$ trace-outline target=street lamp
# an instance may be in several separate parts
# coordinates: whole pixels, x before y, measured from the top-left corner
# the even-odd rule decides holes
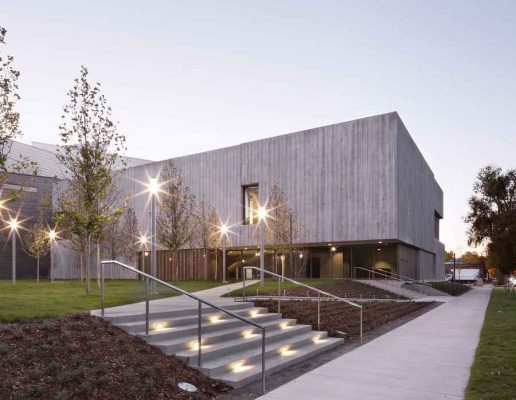
[[[140,246],[140,250],[142,250],[141,265],[141,269],[144,273],[145,271],[145,256],[147,249],[147,244],[149,241],[147,236],[143,234],[141,234],[138,239],[138,242]]]
[[[157,197],[160,190],[160,184],[156,178],[150,178],[148,185],[148,190],[151,195],[151,275],[156,278],[157,276],[157,262],[156,225],[156,207]],[[156,283],[153,279],[151,282],[151,294],[157,294]]]
[[[57,233],[55,229],[50,229],[48,233],[48,237],[50,242],[50,275],[51,281],[53,284],[54,280],[54,263],[53,248],[53,244],[57,239]]]
[[[333,278],[333,258],[334,254],[336,251],[336,247],[334,246],[333,245],[330,249],[330,279]]]
[[[11,218],[11,219],[8,224],[9,227],[11,231],[12,241],[12,285],[16,284],[16,240],[17,230],[19,226],[19,224],[16,218]]]
[[[260,284],[262,288],[264,285],[264,256],[265,252],[264,249],[265,221],[267,217],[267,210],[263,207],[260,206],[258,209],[258,215],[260,227]]]
[[[223,283],[227,283],[226,276],[227,271],[226,270],[226,253],[227,235],[229,230],[226,224],[221,224],[220,228],[219,226],[219,231],[223,238],[222,245],[223,266],[223,280],[222,278]]]

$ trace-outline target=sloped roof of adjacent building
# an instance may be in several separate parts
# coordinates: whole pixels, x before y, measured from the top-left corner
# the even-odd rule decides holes
[[[15,141],[13,140],[8,158],[7,167],[10,169],[17,162],[23,159],[27,159],[38,164],[37,176],[54,177],[61,179],[67,179],[66,170],[56,157],[59,146],[40,142],[33,142],[31,145]],[[119,162],[115,165],[115,169],[121,169],[124,165],[122,162],[123,159],[126,167],[133,167],[153,162],[152,161],[138,158],[122,156]],[[31,169],[18,171],[21,173],[32,174]]]

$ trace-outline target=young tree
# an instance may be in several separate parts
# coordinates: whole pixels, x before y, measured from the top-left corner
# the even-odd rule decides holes
[[[40,258],[44,256],[49,252],[50,248],[50,244],[48,232],[48,228],[40,222],[37,222],[28,229],[24,235],[24,240],[22,241],[23,247],[26,253],[32,257],[36,258],[37,262],[37,281],[39,284],[40,278]],[[50,271],[52,275],[53,271]]]
[[[117,219],[113,219],[111,223],[106,226],[103,237],[102,246],[102,254],[107,258],[115,260],[121,257],[132,265],[137,255],[138,247],[136,243],[136,239],[139,233],[137,218],[135,212],[131,207],[126,207],[121,218]]]
[[[21,73],[14,66],[14,60],[13,56],[4,54],[2,49],[5,44],[5,38],[7,31],[4,27],[0,26],[0,188],[11,172],[23,172],[35,174],[37,171],[37,164],[29,161],[26,157],[19,156],[13,157],[11,154],[12,141],[19,139],[22,135],[19,125],[20,114],[16,110],[16,104],[20,97],[18,93],[18,80]],[[15,197],[19,194],[14,192],[7,195],[7,201]]]
[[[285,265],[283,265],[285,257],[280,257],[289,255],[291,273],[295,273],[294,269],[299,263],[294,264],[294,256],[293,252],[295,243],[299,243],[304,236],[304,227],[299,221],[298,215],[293,209],[289,207],[287,197],[284,191],[283,191],[276,182],[270,189],[268,196],[267,208],[269,209],[266,230],[266,243],[274,250],[274,267],[277,271],[277,255],[282,262],[282,269],[281,273],[283,274]]]
[[[168,249],[174,251],[192,243],[194,236],[194,226],[196,202],[195,197],[191,192],[189,187],[185,185],[181,171],[180,171],[171,160],[164,169],[161,177],[164,182],[163,191],[166,192],[162,197],[158,212],[157,225],[157,231],[158,241]]]
[[[203,249],[204,267],[204,273],[207,278],[207,264],[208,254],[210,250],[216,249],[220,242],[220,237],[219,226],[220,222],[214,207],[208,203],[203,199],[198,205],[195,216],[195,245],[202,249]]]
[[[115,179],[115,165],[121,160],[120,155],[125,148],[125,137],[118,132],[116,123],[112,120],[110,108],[105,97],[101,92],[99,83],[89,84],[87,68],[82,65],[79,78],[75,78],[73,88],[68,92],[69,102],[63,109],[62,123],[59,127],[61,142],[57,157],[65,168],[69,179],[58,201],[59,209],[60,226],[68,230],[73,234],[86,239],[86,293],[91,292],[90,271],[91,241],[94,241],[97,247],[97,258],[100,257],[100,242],[106,226],[121,215],[123,208],[116,204],[119,192]],[[99,277],[100,267],[97,262],[97,278]]]
[[[290,216],[292,212],[288,205],[287,198],[285,193],[276,182],[270,189],[267,199],[268,217],[266,222],[265,235],[265,240],[267,244],[274,251],[274,272],[277,272],[277,256],[285,255],[288,252],[290,243]]]
[[[506,276],[516,269],[516,170],[512,169],[505,172],[500,168],[489,166],[481,169],[474,185],[474,194],[469,200],[470,211],[464,220],[469,223],[468,240],[469,245],[479,245],[485,243],[492,263],[497,269],[501,277]]]

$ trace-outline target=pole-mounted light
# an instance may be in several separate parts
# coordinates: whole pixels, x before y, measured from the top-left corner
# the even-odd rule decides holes
[[[222,223],[219,227],[219,231],[222,236],[222,245],[223,267],[223,275],[222,279],[223,283],[227,283],[226,258],[226,251],[227,237],[229,230],[227,224]]]
[[[156,203],[158,195],[160,191],[161,184],[156,176],[156,178],[150,178],[147,186],[148,190],[151,195],[151,275],[157,279],[157,234],[156,229],[157,207]],[[151,294],[157,294],[156,285],[156,281],[152,280],[151,283]]]

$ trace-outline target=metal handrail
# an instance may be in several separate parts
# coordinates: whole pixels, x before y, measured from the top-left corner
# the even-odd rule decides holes
[[[320,306],[321,294],[332,298],[338,301],[344,302],[352,306],[360,309],[360,341],[362,344],[363,330],[363,306],[343,298],[337,296],[309,285],[300,282],[282,275],[278,274],[252,266],[244,266],[243,269],[243,296],[244,302],[246,297],[245,294],[246,273],[245,273],[247,269],[254,270],[265,273],[278,278],[278,313],[281,309],[281,284],[283,280],[285,280],[314,291],[318,292],[318,330],[320,330]]]
[[[432,287],[432,286],[425,282],[420,280],[415,279],[394,273],[387,274],[379,271],[361,267],[354,267],[355,271],[356,269],[367,271],[367,272],[376,274],[402,282],[406,282],[411,283],[422,284],[427,286]],[[395,275],[399,278],[397,278],[391,275]]]
[[[198,301],[198,367],[201,367],[201,347],[202,313],[201,303],[218,310],[232,317],[256,327],[262,331],[262,355],[261,359],[262,375],[262,393],[265,394],[265,342],[266,338],[265,333],[267,328],[255,322],[205,300],[169,283],[155,277],[128,265],[116,260],[103,260],[101,264],[101,315],[104,316],[104,269],[104,265],[109,264],[116,264],[137,274],[145,278],[146,294],[146,335],[149,335],[149,280],[156,282],[191,298]]]

